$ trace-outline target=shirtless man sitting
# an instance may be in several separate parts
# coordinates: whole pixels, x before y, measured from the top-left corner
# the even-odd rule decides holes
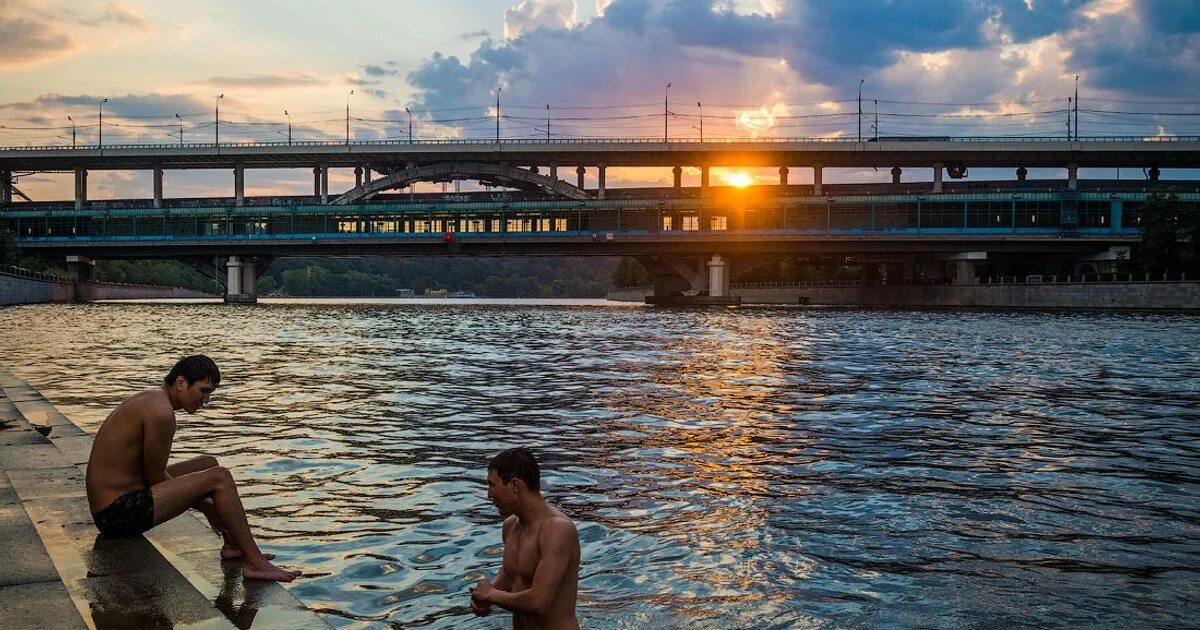
[[[488,474],[488,497],[506,519],[503,525],[504,550],[502,566],[494,581],[481,580],[471,591],[471,607],[475,615],[486,616],[494,604],[513,612],[513,627],[517,629],[578,629],[575,612],[580,556],[580,545],[575,527],[569,518],[548,504],[540,493],[540,471],[535,457],[525,447],[503,450],[490,460]]]
[[[274,557],[261,552],[253,539],[238,492],[230,472],[211,457],[204,456],[171,465],[167,464],[176,427],[175,411],[181,409],[192,415],[207,402],[220,381],[220,373],[215,363],[205,355],[194,355],[180,360],[171,370],[160,387],[142,392],[119,405],[104,421],[94,439],[86,474],[87,496],[96,526],[105,536],[136,536],[193,508],[204,513],[215,530],[223,536],[225,543],[220,552],[222,559],[244,558],[243,575],[245,579],[290,582],[300,573],[278,568],[268,561]]]

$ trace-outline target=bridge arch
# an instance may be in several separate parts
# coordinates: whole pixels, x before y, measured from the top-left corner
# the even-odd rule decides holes
[[[535,186],[557,195],[571,199],[584,200],[594,198],[591,194],[564,181],[517,167],[492,163],[470,162],[443,162],[404,169],[364,184],[348,191],[333,201],[332,205],[344,205],[367,199],[382,191],[403,187],[419,181],[447,181],[457,179],[479,179],[520,188]]]

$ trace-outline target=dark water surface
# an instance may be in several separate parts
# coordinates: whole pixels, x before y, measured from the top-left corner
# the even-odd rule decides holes
[[[481,620],[470,617],[466,587],[499,567],[500,521],[484,494],[485,461],[500,448],[528,444],[542,455],[548,497],[576,520],[582,541],[580,620],[586,628],[749,627],[1173,627],[1195,625],[1200,591],[1200,316],[1138,314],[856,311],[779,308],[672,310],[619,305],[383,304],[171,304],[42,305],[0,309],[0,361],[44,392],[65,413],[92,431],[118,401],[161,378],[177,356],[203,350],[217,359],[226,376],[210,407],[181,419],[175,455],[210,453],[234,469],[265,547],[311,575],[288,588],[339,627],[500,628],[512,621],[503,612]]]

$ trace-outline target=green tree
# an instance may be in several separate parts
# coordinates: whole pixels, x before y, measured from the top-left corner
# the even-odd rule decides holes
[[[1135,260],[1142,270],[1154,273],[1161,273],[1169,271],[1178,271],[1182,268],[1180,236],[1183,212],[1176,195],[1155,193],[1150,195],[1139,209],[1141,217],[1141,237],[1137,247],[1137,253]]]
[[[20,253],[17,247],[14,235],[8,230],[0,230],[0,265],[17,265],[20,261]]]

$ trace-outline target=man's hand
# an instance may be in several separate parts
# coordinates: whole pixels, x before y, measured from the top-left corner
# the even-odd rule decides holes
[[[487,616],[491,611],[491,603],[487,601],[487,595],[495,589],[490,582],[486,580],[481,580],[476,586],[470,588],[471,596],[471,608],[473,613],[478,616]]]

